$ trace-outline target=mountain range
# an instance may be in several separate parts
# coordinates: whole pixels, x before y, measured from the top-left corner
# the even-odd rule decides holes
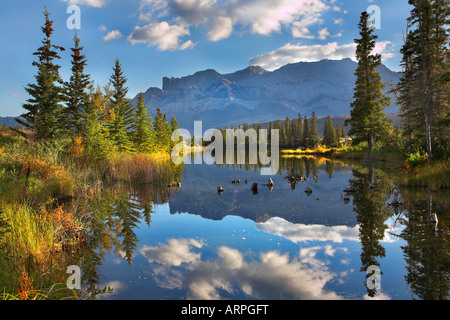
[[[353,99],[353,89],[356,78],[354,74],[358,64],[349,58],[341,60],[324,60],[317,62],[302,62],[286,65],[274,71],[269,71],[257,66],[251,66],[243,70],[228,74],[221,74],[212,69],[196,72],[195,74],[180,78],[163,78],[163,84],[162,89],[153,87],[144,92],[145,102],[150,112],[155,117],[157,107],[170,118],[173,114],[178,121],[181,128],[192,130],[195,121],[203,120],[203,129],[229,127],[235,125],[258,123],[287,118],[297,118],[299,113],[303,116],[310,117],[313,111],[318,117],[331,116],[344,116],[350,114],[350,105]],[[401,74],[390,70],[382,64],[377,70],[381,75],[383,83],[387,84],[385,91],[390,89],[390,84],[398,84]],[[397,109],[394,98],[390,108],[385,110],[389,113],[395,113]]]

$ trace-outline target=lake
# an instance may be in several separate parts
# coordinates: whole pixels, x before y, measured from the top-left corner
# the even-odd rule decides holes
[[[181,186],[147,184],[133,187],[121,185],[112,188],[108,196],[89,204],[92,226],[83,275],[85,286],[110,287],[113,292],[97,295],[99,299],[197,300],[210,299],[250,300],[371,299],[447,299],[449,290],[448,195],[444,192],[426,192],[422,190],[403,190],[396,187],[393,172],[378,163],[333,161],[326,159],[289,157],[280,159],[280,171],[273,176],[274,188],[265,187],[269,178],[260,174],[261,167],[249,165],[185,165],[175,173],[176,182],[181,182]],[[252,183],[258,183],[258,190],[252,190]],[[224,187],[222,194],[217,191],[218,185]],[[439,219],[434,223],[434,212]]]

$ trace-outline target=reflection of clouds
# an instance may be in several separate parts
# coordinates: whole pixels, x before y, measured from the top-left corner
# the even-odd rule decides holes
[[[200,254],[191,251],[191,247],[201,248],[204,244],[200,241],[192,239],[169,239],[168,244],[158,247],[154,247],[144,246],[140,251],[147,259],[150,262],[157,262],[164,265],[179,266],[184,263],[190,264],[194,263],[198,260],[200,260]]]
[[[305,249],[296,257],[292,257],[288,254],[282,254],[276,251],[261,252],[258,258],[247,262],[244,256],[239,250],[223,246],[217,249],[217,260],[202,261],[199,253],[192,252],[192,248],[201,248],[204,244],[196,240],[188,239],[170,239],[168,243],[154,247],[144,247],[139,251],[152,263],[159,263],[154,268],[157,283],[160,287],[175,289],[188,288],[188,299],[203,300],[219,300],[223,293],[235,294],[239,291],[250,297],[266,299],[303,299],[307,300],[318,299],[341,299],[337,294],[324,289],[326,284],[338,276],[329,271],[327,265],[315,257],[316,253],[327,248],[316,247],[309,250]]]
[[[256,228],[259,230],[286,238],[295,243],[310,241],[331,241],[337,243],[342,243],[344,240],[359,241],[359,227],[358,225],[352,228],[345,226],[336,226],[330,227],[322,225],[312,225],[294,224],[289,222],[284,219],[278,217],[274,217],[264,223],[260,223],[256,224]]]

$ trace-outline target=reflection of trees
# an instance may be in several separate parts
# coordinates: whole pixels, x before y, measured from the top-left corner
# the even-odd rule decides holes
[[[350,186],[354,189],[353,198],[354,210],[357,214],[357,220],[360,226],[360,239],[362,248],[361,257],[362,266],[360,272],[366,272],[370,266],[380,266],[378,259],[385,256],[385,249],[380,243],[384,237],[384,233],[388,226],[385,223],[389,216],[389,210],[386,204],[387,200],[386,196],[389,191],[389,184],[382,172],[374,169],[370,164],[369,167],[361,167],[355,166],[353,169],[353,179],[349,180]],[[373,298],[376,294],[377,290],[367,288],[368,295]],[[366,278],[370,277],[369,273]]]
[[[120,227],[119,236],[123,239],[119,248],[125,253],[125,257],[129,265],[130,264],[138,241],[138,237],[134,231],[137,227],[137,225],[140,221],[141,215],[140,207],[132,200],[128,194],[124,194],[120,196],[120,198],[115,200],[114,207],[114,215],[117,216]]]
[[[405,278],[407,282],[411,287],[411,291],[421,299],[428,300],[444,300],[448,298],[449,288],[449,272],[450,268],[449,247],[447,235],[449,230],[445,214],[448,210],[448,204],[446,200],[440,201],[433,200],[433,196],[429,193],[427,196],[412,194],[405,196],[405,206],[407,211],[404,215],[404,219],[400,221],[406,226],[399,236],[408,243],[402,247],[407,265],[407,274]],[[432,213],[437,213],[439,217],[439,225],[433,224],[430,218]],[[423,199],[428,198],[427,200],[418,201],[415,199]]]
[[[170,161],[166,163],[159,163],[154,173],[151,184],[133,184],[123,183],[112,186],[104,190],[99,198],[80,200],[73,204],[81,211],[85,212],[87,228],[86,241],[86,247],[82,251],[79,258],[83,265],[82,279],[94,296],[97,291],[97,286],[100,282],[101,275],[99,269],[106,254],[113,250],[119,253],[123,252],[129,264],[131,263],[137,244],[139,240],[135,231],[142,219],[150,227],[153,203],[159,201],[166,202],[173,191],[166,186],[175,181],[181,182],[183,166],[175,166]]]

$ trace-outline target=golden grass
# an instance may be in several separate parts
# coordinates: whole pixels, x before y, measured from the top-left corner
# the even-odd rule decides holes
[[[296,150],[289,149],[280,151],[280,154],[284,155],[287,154],[292,154],[311,155],[321,155],[329,153],[338,149],[333,148],[330,148],[322,145],[318,145],[316,148],[312,149],[308,148],[304,150],[300,149],[294,149]]]

